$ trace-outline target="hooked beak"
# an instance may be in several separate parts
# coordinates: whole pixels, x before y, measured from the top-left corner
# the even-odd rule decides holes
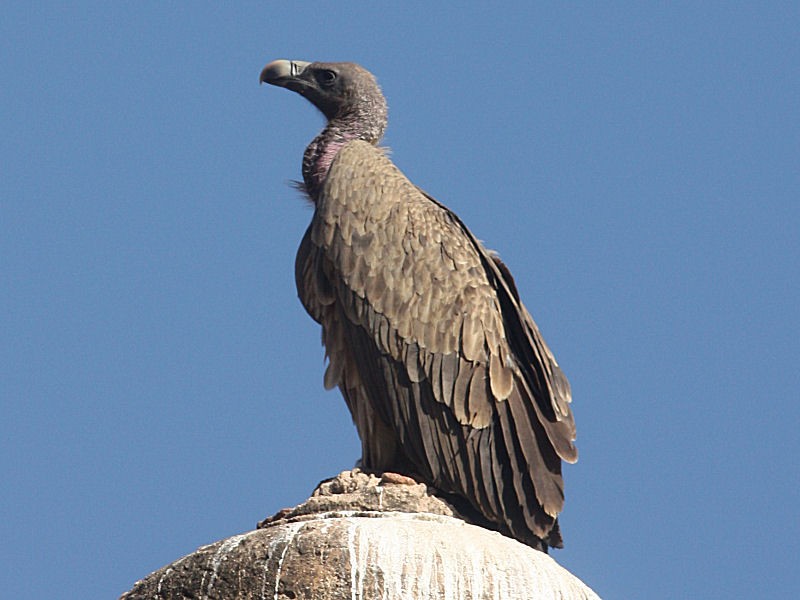
[[[293,61],[281,59],[269,62],[260,73],[260,83],[266,83],[295,90],[299,78],[310,62],[302,61]]]

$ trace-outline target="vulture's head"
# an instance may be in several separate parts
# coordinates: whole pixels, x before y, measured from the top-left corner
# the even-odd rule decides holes
[[[337,125],[360,138],[374,143],[378,142],[386,127],[387,117],[387,109],[384,97],[373,75],[358,64],[346,62],[336,63],[309,62],[282,59],[271,62],[265,66],[260,75],[260,82],[287,88],[305,97],[324,114],[330,123]]]

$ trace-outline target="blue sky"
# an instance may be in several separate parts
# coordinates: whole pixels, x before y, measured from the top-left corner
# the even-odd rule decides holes
[[[296,300],[292,260],[311,212],[286,182],[298,178],[302,150],[323,124],[313,108],[291,92],[256,84],[261,67],[274,58],[358,61],[377,74],[390,103],[390,125],[385,142],[408,177],[451,208],[510,265],[524,299],[572,383],[581,461],[566,469],[565,549],[553,555],[605,598],[793,597],[800,593],[795,572],[800,548],[799,405],[800,108],[800,10],[796,3],[523,3],[498,6],[349,4],[43,3],[5,3],[0,11],[0,373],[1,587],[10,598],[116,597],[145,575],[202,545],[252,528],[259,519],[304,499],[319,481],[353,465],[360,447],[340,395],[322,389],[323,357],[318,330]]]

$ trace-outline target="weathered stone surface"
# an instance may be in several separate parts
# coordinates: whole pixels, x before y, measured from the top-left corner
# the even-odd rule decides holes
[[[592,591],[548,556],[513,540],[455,518],[451,506],[428,493],[424,485],[395,484],[354,470],[322,483],[308,501],[261,523],[259,529],[211,544],[149,575],[121,598],[127,600],[195,598],[300,600],[380,599],[560,599],[598,599]]]
[[[380,477],[355,469],[351,471],[344,471],[334,478],[321,482],[307,501],[291,509],[286,509],[258,524],[260,528],[280,519],[291,519],[299,516],[337,511],[363,511],[423,513],[450,516],[458,516],[455,510],[445,501],[429,492],[426,485],[396,474],[386,474]],[[410,484],[393,482],[407,480]]]

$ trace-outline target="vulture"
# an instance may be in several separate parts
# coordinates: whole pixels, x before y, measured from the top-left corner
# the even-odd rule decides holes
[[[313,217],[299,247],[295,267],[297,291],[305,310],[320,324],[328,363],[323,379],[326,389],[340,388],[362,442],[361,467],[377,473],[399,473],[434,487],[469,521],[493,529],[540,550],[563,546],[557,518],[564,504],[562,461],[577,461],[570,386],[521,299],[510,271],[494,252],[488,251],[453,212],[412,183],[378,145],[387,125],[387,103],[373,75],[358,64],[274,60],[261,71],[260,82],[286,88],[306,97],[327,119],[327,124],[303,152],[301,188],[314,205]]]

